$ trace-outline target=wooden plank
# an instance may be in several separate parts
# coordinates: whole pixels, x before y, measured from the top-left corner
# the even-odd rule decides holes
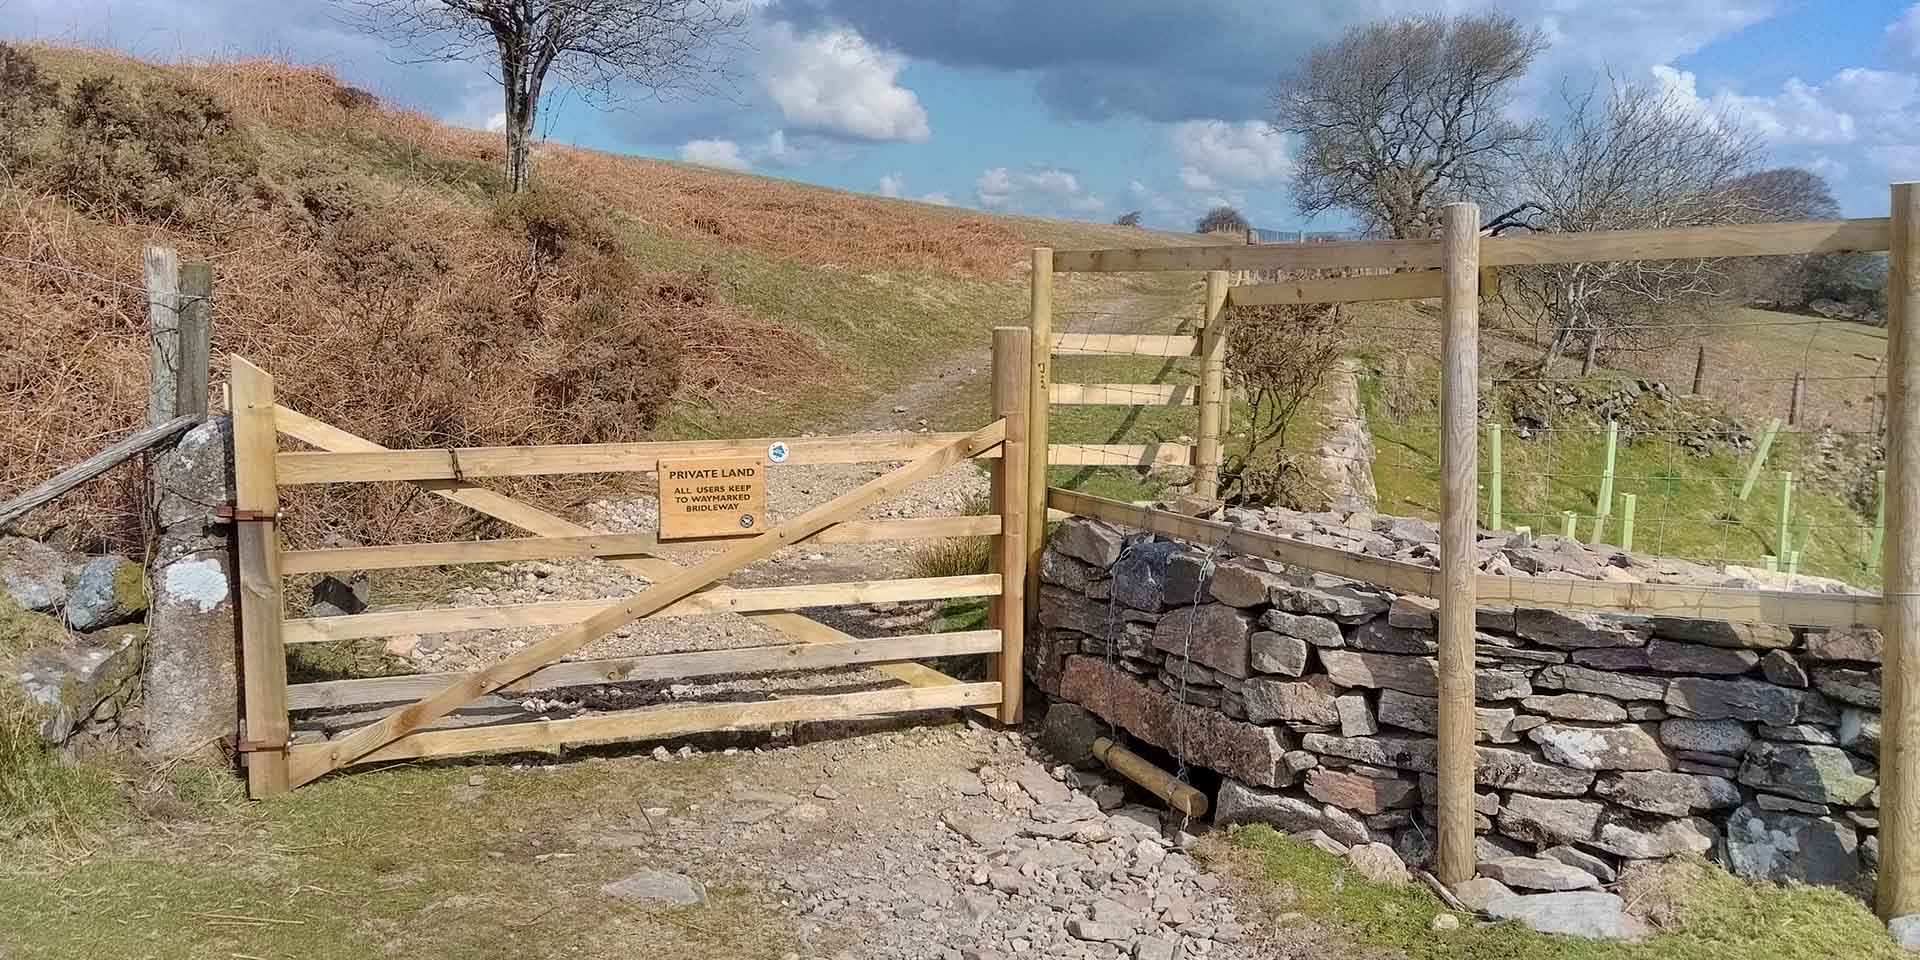
[[[1879,749],[1881,831],[1876,910],[1883,919],[1920,912],[1920,183],[1899,183],[1891,187],[1891,247],[1884,290],[1888,316],[1886,474],[1881,565],[1886,602],[1881,626],[1884,645],[1882,731]]]
[[[1114,383],[1098,384],[1054,383],[1049,391],[1049,401],[1056,405],[1178,406],[1194,404],[1197,386],[1185,384],[1132,384]]]
[[[1199,355],[1199,339],[1193,336],[1140,335],[1130,334],[1068,334],[1051,334],[1052,353],[1056,356],[1090,356],[1123,355],[1153,357],[1190,357]]]
[[[519,500],[479,487],[444,480],[416,482],[414,486],[542,537],[592,536],[593,530]],[[275,425],[282,433],[320,449],[337,452],[373,452],[387,448],[281,405],[275,407]],[[749,620],[769,626],[801,642],[830,642],[854,639],[850,635],[798,613],[774,612],[746,615]],[[876,669],[915,687],[954,685],[960,681],[920,663],[885,664]],[[665,558],[639,557],[614,561],[617,565],[655,580],[679,571],[680,565]]]
[[[1050,461],[1050,404],[1053,383],[1051,365],[1055,342],[1051,328],[1054,253],[1048,247],[1035,247],[1031,253],[1030,308],[1028,320],[1030,365],[1026,431],[1027,453],[1026,509],[1029,518],[1045,518]],[[1040,592],[1039,569],[1047,535],[1047,523],[1035,519],[1026,529],[1026,561],[1025,618],[1027,623],[1036,623]]]
[[[1783,591],[1755,591],[1715,587],[1593,581],[1570,578],[1520,578],[1481,574],[1476,577],[1476,595],[1480,603],[1501,603],[1563,609],[1819,627],[1877,626],[1882,598],[1876,595],[1851,596]],[[1403,593],[1435,598],[1441,588],[1437,570],[1423,565],[1360,554],[1054,487],[1049,493],[1050,507],[1071,514],[1157,532],[1203,546],[1224,542],[1234,552],[1372,583]]]
[[[1477,496],[1477,425],[1479,353],[1479,207],[1472,203],[1449,203],[1443,208],[1442,237],[1445,282],[1440,310],[1443,330],[1441,489],[1442,513],[1439,534],[1440,592],[1437,639],[1438,705],[1437,738],[1437,876],[1449,886],[1471,879],[1475,872],[1475,668]]]
[[[1429,299],[1441,296],[1443,288],[1443,274],[1435,270],[1420,270],[1370,276],[1339,277],[1253,284],[1234,287],[1228,291],[1227,306],[1252,306],[1343,303]]]
[[[286,644],[293,645],[422,633],[444,633],[462,630],[577,624],[622,603],[618,598],[372,612],[350,615],[286,620],[283,631]],[[744,613],[866,603],[897,602],[997,595],[1002,585],[998,573],[963,576],[736,588],[720,587],[691,594],[652,613],[652,617],[679,618],[731,612]]]
[[[746,703],[717,703],[658,708],[571,718],[411,733],[340,764],[347,765],[522,750],[549,750],[567,745],[666,738],[696,733],[728,731],[779,724],[853,719],[902,713],[995,705],[1002,697],[999,683],[988,682],[786,698]],[[306,770],[326,765],[344,739],[297,746],[292,751],[295,766]]]
[[[1224,376],[1226,363],[1225,310],[1229,290],[1227,272],[1212,271],[1207,274],[1200,342],[1200,380],[1198,394],[1198,436],[1194,454],[1193,490],[1195,495],[1216,500],[1219,494],[1219,475],[1222,463],[1224,416]]]
[[[541,669],[500,689],[500,694],[513,696],[568,687],[706,676],[815,670],[927,658],[996,653],[1001,647],[1001,634],[997,629],[930,634],[686,652],[582,661],[563,661]],[[289,708],[295,710],[331,709],[408,701],[433,693],[461,675],[454,673],[432,673],[297,684],[289,688]]]
[[[1028,408],[1032,395],[1030,387],[1031,331],[1022,327],[996,327],[993,334],[993,374],[991,398],[994,414],[1008,424],[1002,459],[993,465],[990,489],[994,509],[1005,518],[1001,535],[992,542],[995,571],[1002,576],[1003,591],[988,604],[988,623],[1002,632],[1003,646],[990,664],[989,676],[997,677],[1004,691],[999,720],[1004,724],[1017,725],[1023,717],[1023,659],[1026,612],[1029,479]]]
[[[1353,267],[1401,269],[1433,269],[1441,265],[1438,240],[1408,240],[1256,245],[1236,244],[1054,252],[1054,270],[1068,272],[1190,271],[1217,270],[1302,270]]]
[[[4,529],[25,514],[56,499],[89,480],[149,449],[166,442],[195,425],[202,417],[183,415],[136,432],[87,459],[59,473],[31,489],[0,505],[0,529]]]
[[[288,551],[282,554],[282,572],[286,575],[327,572],[582,557],[621,559],[646,555],[672,555],[711,549],[714,543],[733,543],[738,537],[699,539],[661,544],[652,533],[636,533],[450,542]],[[822,531],[810,540],[810,544],[879,542],[994,535],[1000,533],[1000,517],[992,515],[934,517],[846,521]]]
[[[324,483],[478,479],[492,477],[656,471],[660,459],[740,458],[764,455],[774,438],[740,440],[714,440],[441,449],[389,450],[353,453],[297,452],[280,454],[278,469],[282,486]],[[828,438],[786,439],[790,453],[786,465],[912,461],[968,437],[963,433],[891,433]],[[976,455],[998,456],[997,450]]]
[[[1791,255],[1888,250],[1889,227],[1887,219],[1846,220],[1753,224],[1576,234],[1511,234],[1482,240],[1482,266]],[[1322,244],[1228,245],[1054,252],[1054,270],[1088,272],[1384,268],[1399,270],[1432,270],[1443,266],[1438,240],[1388,240]]]
[[[1886,250],[1890,239],[1888,219],[1866,219],[1727,225],[1722,226],[1564,234],[1513,234],[1483,239],[1481,263],[1486,266],[1791,255]]]
[[[287,746],[291,735],[286,698],[286,658],[282,635],[283,602],[277,524],[279,505],[274,471],[277,440],[275,425],[275,385],[272,377],[240,356],[231,356],[229,362],[233,404],[232,419],[236,511],[250,512],[259,518],[234,522],[237,543],[245,740],[254,748],[246,756],[250,796],[259,799],[291,790]]]
[[[1190,465],[1193,461],[1193,448],[1187,444],[1165,443],[1141,444],[1101,444],[1055,443],[1048,446],[1047,462],[1051,465],[1096,465],[1141,467]]]
[[[178,354],[174,382],[174,408],[177,414],[204,419],[209,411],[210,347],[213,268],[210,262],[198,261],[182,265],[180,272],[177,337]]]
[[[866,483],[725,552],[659,582],[564,631],[535,643],[489,666],[466,675],[442,691],[389,714],[386,718],[328,745],[329,749],[317,762],[296,762],[290,776],[295,785],[307,783],[423,726],[464,704],[565,656],[622,625],[655,612],[788,545],[805,541],[812,534],[1004,440],[1005,421],[998,422]]]

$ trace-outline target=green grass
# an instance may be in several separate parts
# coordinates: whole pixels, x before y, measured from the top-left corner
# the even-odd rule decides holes
[[[1275,890],[1292,892],[1293,900],[1285,908],[1331,924],[1364,945],[1400,951],[1409,960],[1475,960],[1498,957],[1524,957],[1530,960],[1793,960],[1832,957],[1891,960],[1901,955],[1863,902],[1832,888],[1746,883],[1713,866],[1698,864],[1688,883],[1670,886],[1678,913],[1677,927],[1638,945],[1542,935],[1513,923],[1479,924],[1467,921],[1454,931],[1434,932],[1429,924],[1444,908],[1424,886],[1388,887],[1367,882],[1347,870],[1340,859],[1260,825],[1234,829],[1228,842],[1255,857],[1260,880]]]
[[[124,808],[113,776],[105,770],[69,762],[44,744],[39,729],[41,714],[11,682],[0,682],[0,842],[16,836],[36,837],[59,844],[73,843]],[[51,617],[24,611],[6,594],[0,591],[0,666],[9,665],[31,648],[61,644],[66,638],[64,627]]]
[[[1732,562],[1758,567],[1763,556],[1777,553],[1782,470],[1802,467],[1810,453],[1798,437],[1781,433],[1748,500],[1736,499],[1752,455],[1729,453],[1723,446],[1704,458],[1659,437],[1619,441],[1616,457],[1613,511],[1602,540],[1618,545],[1622,494],[1637,495],[1634,552],[1714,563]],[[1562,429],[1525,441],[1508,428],[1503,435],[1503,523],[1508,529],[1525,524],[1537,534],[1561,533],[1564,510],[1577,514],[1577,538],[1590,543],[1605,459],[1605,429],[1596,425],[1590,429]],[[1439,416],[1434,409],[1396,418],[1385,412],[1378,380],[1362,382],[1362,395],[1376,447],[1374,471],[1381,513],[1436,518],[1439,504]],[[1863,586],[1878,586],[1879,573],[1869,569],[1872,517],[1857,512],[1834,490],[1798,482],[1793,490],[1790,536],[1801,553],[1799,572],[1837,578]],[[1481,522],[1489,524],[1488,443],[1484,428],[1480,437]]]

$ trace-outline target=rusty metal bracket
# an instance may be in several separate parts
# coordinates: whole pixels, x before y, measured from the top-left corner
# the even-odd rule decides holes
[[[244,522],[278,522],[282,516],[281,511],[267,512],[263,511],[238,509],[233,504],[223,504],[216,507],[214,514],[217,519],[225,523]]]
[[[464,486],[468,482],[462,469],[456,450],[452,448],[447,448],[451,470],[455,483]]]
[[[284,752],[289,745],[283,742],[279,743],[264,741],[241,740],[235,742],[233,748],[236,753],[243,754],[257,752]]]

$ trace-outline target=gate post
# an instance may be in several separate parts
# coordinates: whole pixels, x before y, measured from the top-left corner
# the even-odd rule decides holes
[[[1440,565],[1442,582],[1438,626],[1438,879],[1450,886],[1473,878],[1476,866],[1474,830],[1475,698],[1474,651],[1477,508],[1477,437],[1479,208],[1473,203],[1451,203],[1443,208],[1442,249],[1445,282],[1442,301],[1443,339]]]
[[[1026,617],[1029,531],[1029,458],[1033,456],[1029,443],[1030,374],[1032,343],[1029,329],[1003,326],[993,329],[992,416],[1007,421],[1001,459],[993,465],[992,488],[993,509],[1001,516],[1001,532],[994,542],[994,565],[1002,577],[1001,594],[990,601],[989,625],[1002,631],[1001,651],[995,659],[995,670],[1003,691],[999,714],[1002,724],[1019,724],[1023,711],[1024,626]],[[1044,511],[1037,524],[1044,530]]]
[[[1886,448],[1886,482],[1883,495],[1885,533],[1881,545],[1884,680],[1883,731],[1879,755],[1881,832],[1876,911],[1884,920],[1920,912],[1920,716],[1920,673],[1915,673],[1920,654],[1920,182],[1892,185],[1889,263],[1885,291],[1888,322]]]
[[[287,748],[290,732],[287,702],[286,658],[281,633],[283,614],[282,579],[280,575],[276,465],[275,386],[271,375],[238,356],[230,358],[235,482],[235,501],[232,521],[239,559],[241,645],[245,719],[240,748],[246,760],[250,795],[256,799],[287,792],[290,788]]]
[[[1195,399],[1200,411],[1193,488],[1196,495],[1212,500],[1219,500],[1219,475],[1223,459],[1222,434],[1229,427],[1224,386],[1225,352],[1224,312],[1228,286],[1228,272],[1215,270],[1208,273],[1206,279],[1206,299],[1200,332],[1200,375]]]
[[[1029,330],[1029,398],[1026,423],[1029,450],[1026,493],[1027,515],[1030,519],[1025,536],[1026,562],[1025,616],[1028,622],[1037,621],[1039,596],[1038,570],[1047,532],[1048,471],[1050,456],[1049,421],[1052,343],[1053,250],[1047,246],[1032,249]]]

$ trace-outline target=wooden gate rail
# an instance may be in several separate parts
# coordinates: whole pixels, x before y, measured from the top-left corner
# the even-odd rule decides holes
[[[773,724],[855,719],[889,714],[996,705],[1003,699],[1000,682],[977,682],[935,687],[893,689],[817,696],[802,696],[744,703],[715,703],[628,711],[557,720],[544,720],[459,729],[417,731],[347,760],[335,760],[332,743],[296,745],[290,750],[295,770],[334,769],[368,763],[523,750],[547,750],[563,746],[638,739],[648,739],[767,726]]]
[[[621,603],[614,598],[368,612],[360,614],[284,620],[282,630],[285,644],[294,645],[387,637],[398,635],[531,626],[575,625]],[[788,585],[746,588],[719,586],[687,596],[652,613],[654,618],[681,618],[722,613],[749,613],[842,605],[997,596],[1003,587],[999,573],[930,578]]]
[[[1615,582],[1478,574],[1475,579],[1478,601],[1601,612],[1835,628],[1879,625],[1883,598],[1873,595],[1855,596],[1665,584]],[[1441,591],[1440,570],[1423,565],[1348,551],[1054,487],[1049,493],[1049,506],[1067,513],[1159,533],[1198,545],[1224,544],[1234,552],[1378,585],[1397,592],[1432,598]]]
[[[294,574],[572,558],[629,559],[642,556],[675,555],[710,550],[714,544],[736,542],[738,538],[689,538],[663,543],[652,533],[634,533],[471,541],[283,551],[282,574]],[[881,542],[1000,535],[1001,519],[995,514],[873,520],[848,520],[825,529],[811,540],[814,544]]]
[[[696,651],[589,660],[564,661],[545,667],[500,688],[499,693],[515,695],[578,686],[731,674],[772,673],[907,661],[923,658],[999,653],[1003,642],[1001,630],[993,629]],[[288,700],[291,710],[326,709],[400,702],[430,695],[461,675],[454,673],[429,673],[296,684],[289,687]]]

